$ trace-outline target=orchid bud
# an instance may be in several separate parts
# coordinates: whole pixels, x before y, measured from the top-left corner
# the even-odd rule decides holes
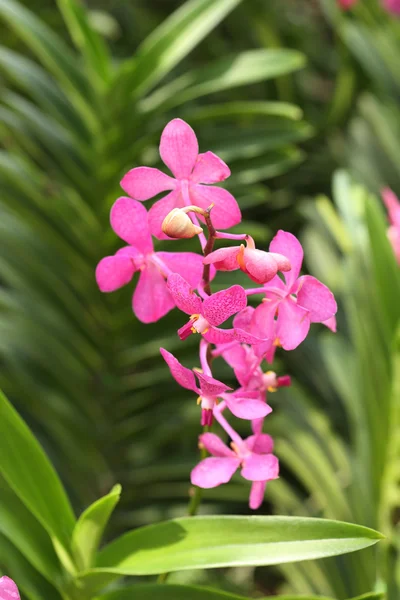
[[[164,219],[162,225],[162,231],[167,235],[172,238],[188,239],[203,232],[202,228],[193,224],[189,216],[180,208],[174,208]]]

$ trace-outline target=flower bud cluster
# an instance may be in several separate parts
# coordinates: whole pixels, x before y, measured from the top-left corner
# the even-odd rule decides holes
[[[111,210],[111,227],[126,244],[113,255],[102,259],[96,269],[97,282],[102,291],[111,292],[129,283],[136,271],[140,274],[133,297],[133,312],[144,323],[156,322],[174,308],[186,314],[177,333],[182,341],[193,335],[200,335],[199,368],[186,368],[165,348],[160,351],[177,383],[196,394],[200,410],[200,423],[205,428],[199,439],[200,446],[210,454],[192,470],[192,484],[207,489],[228,482],[236,470],[240,468],[242,477],[251,482],[250,507],[256,509],[261,505],[267,482],[279,476],[279,461],[273,453],[273,440],[263,430],[264,420],[273,411],[268,402],[268,395],[291,383],[290,376],[263,369],[263,362],[272,363],[277,349],[293,350],[307,337],[311,323],[321,323],[336,331],[335,315],[337,308],[334,296],[326,286],[314,277],[300,274],[304,251],[297,238],[289,232],[278,230],[267,251],[257,249],[252,238],[245,233],[235,234],[224,231],[241,222],[241,214],[237,201],[226,189],[214,185],[230,176],[229,167],[212,152],[200,153],[196,136],[191,127],[181,119],[173,119],[165,128],[161,136],[160,156],[174,177],[154,168],[137,167],[129,171],[120,183],[127,196],[119,197]],[[212,294],[210,284],[219,271],[240,270],[258,287],[232,286]],[[173,252],[155,251],[153,236],[161,240],[186,239],[198,236],[201,252]],[[238,386],[233,389],[212,376],[212,363],[220,357],[233,369]],[[228,415],[251,422],[252,434],[244,440],[228,421]],[[216,434],[209,431],[213,421],[217,422],[231,443],[228,447]],[[163,193],[147,212],[142,202]],[[232,240],[236,245],[213,248],[220,240]],[[248,300],[254,296],[259,301],[248,306]],[[232,327],[222,326],[232,317]],[[208,230],[208,240],[202,230]]]

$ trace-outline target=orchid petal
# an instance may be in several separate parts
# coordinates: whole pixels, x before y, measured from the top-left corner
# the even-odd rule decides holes
[[[284,256],[290,261],[291,269],[285,276],[285,280],[289,291],[297,279],[299,275],[303,260],[303,249],[298,239],[290,233],[280,230],[278,232],[271,242],[269,249],[271,252],[280,254]]]
[[[260,284],[263,284],[273,279],[279,269],[286,271],[290,270],[290,261],[283,256],[277,254],[266,252],[257,249],[245,248],[243,255],[243,261],[245,270],[252,280]]]
[[[382,0],[383,5],[386,10],[390,13],[394,15],[400,16],[400,0]]]
[[[160,147],[160,154],[164,163],[178,180],[189,178],[194,167],[198,156],[198,143],[194,130],[184,121],[177,118],[169,122],[164,129],[161,136]]]
[[[253,510],[257,510],[261,505],[263,501],[265,492],[266,485],[266,481],[253,481],[251,488],[249,500],[249,507]]]
[[[262,419],[258,419],[252,420],[251,426],[253,431],[254,435],[258,435],[262,433],[263,426],[264,422],[264,418],[260,418]]]
[[[0,577],[0,600],[20,600],[20,595],[17,586],[13,580],[6,576]]]
[[[217,380],[212,377],[200,372],[195,369],[195,374],[198,378],[200,383],[201,395],[213,397],[216,397],[225,392],[232,389],[223,383]]]
[[[213,264],[216,269],[222,271],[231,271],[239,269],[239,264],[237,260],[238,255],[240,251],[240,247],[230,247],[226,248],[221,248],[213,252],[212,252],[203,259],[203,264]]]
[[[252,322],[252,328],[257,331],[260,337],[270,340],[275,340],[276,326],[275,315],[279,304],[280,307],[280,299],[275,299],[273,300],[265,300],[255,309]]]
[[[157,255],[165,264],[171,272],[180,274],[190,285],[192,288],[196,288],[199,284],[202,278],[203,270],[203,264],[201,255],[190,252],[170,253],[172,252],[158,252]]]
[[[212,152],[210,151],[198,155],[190,180],[195,183],[212,184],[222,181],[229,177],[231,173],[229,168],[225,163],[225,162]]]
[[[122,287],[131,281],[131,280],[135,271],[134,265],[130,257],[125,256],[110,256],[102,259],[97,266],[95,275],[98,286],[102,292],[112,292]]]
[[[252,481],[267,481],[278,478],[279,474],[279,462],[276,456],[272,454],[260,455],[256,454],[252,454],[244,459],[244,465],[241,471],[241,475],[246,479]]]
[[[123,178],[120,183],[123,190],[130,196],[135,199],[140,201],[147,200],[164,191],[174,189],[176,185],[176,181],[158,169],[149,167],[136,167],[138,168],[131,169]]]
[[[390,242],[392,246],[397,262],[400,264],[400,227],[396,226],[390,226],[387,231],[387,235]]]
[[[177,360],[175,356],[163,348],[160,348],[160,352],[167,364],[170,370],[171,374],[178,384],[185,388],[199,393],[199,390],[196,384],[195,378],[192,370],[185,367]]]
[[[309,314],[311,322],[322,322],[333,316],[337,311],[337,305],[333,294],[328,287],[312,276],[307,275],[299,278],[299,290],[297,294],[297,304],[309,311]]]
[[[149,211],[148,216],[149,227],[152,235],[153,235],[159,239],[170,239],[162,230],[162,224],[165,217],[175,208],[183,207],[183,203],[179,187],[171,192],[166,196],[153,204]]]
[[[119,197],[111,208],[110,217],[111,225],[116,234],[123,240],[138,249],[143,253],[153,252],[153,245],[148,224],[148,215],[145,207],[139,202],[130,198],[124,197]]]
[[[229,481],[240,465],[240,459],[236,458],[225,458],[209,457],[200,462],[191,472],[191,482],[192,484],[205,489],[216,487]]]
[[[233,320],[233,326],[240,329],[251,332],[251,324],[255,310],[252,306],[248,306],[237,314],[235,316]]]
[[[241,213],[237,202],[230,192],[222,188],[214,186],[207,186],[199,184],[190,184],[189,187],[190,198],[192,203],[206,210],[212,204],[214,205],[211,211],[211,216],[213,224],[216,229],[227,229],[241,222]]]
[[[223,397],[229,409],[232,413],[235,416],[242,419],[251,420],[264,417],[272,412],[272,408],[268,405],[260,400],[241,398],[228,394]]]
[[[179,309],[189,315],[202,313],[202,301],[192,290],[190,284],[177,273],[173,273],[168,276],[167,285],[168,289],[173,298],[176,305]]]
[[[328,319],[322,322],[322,324],[326,326],[328,328],[333,332],[336,333],[337,329],[337,325],[336,318],[337,317],[333,316]]]
[[[382,191],[382,197],[387,209],[390,223],[395,226],[400,227],[400,202],[398,198],[394,192],[389,188],[384,188]]]
[[[310,327],[310,321],[309,312],[305,309],[299,306],[292,298],[289,297],[279,304],[279,310],[276,333],[280,343],[285,350],[294,350],[306,337]]]
[[[234,285],[227,289],[213,294],[204,300],[203,307],[203,312],[204,316],[211,325],[218,326],[230,317],[246,307],[247,301],[245,291],[240,285]]]
[[[247,447],[253,452],[257,454],[268,454],[272,452],[274,447],[274,443],[272,438],[269,434],[260,433],[260,434],[249,436],[245,441]]]
[[[235,453],[229,449],[227,445],[223,443],[221,439],[216,435],[212,433],[204,433],[199,436],[199,441],[202,446],[211,454],[216,457],[236,457]]]
[[[133,296],[133,311],[138,319],[144,323],[151,323],[157,321],[174,308],[175,304],[167,288],[166,282],[158,267],[149,262],[140,274],[138,283]]]
[[[208,342],[214,344],[222,344],[229,343],[233,341],[237,341],[236,333],[234,329],[223,329],[215,327],[210,327],[210,329],[203,334],[204,339]]]

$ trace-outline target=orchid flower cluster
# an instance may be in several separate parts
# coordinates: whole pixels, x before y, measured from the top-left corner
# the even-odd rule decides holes
[[[400,0],[381,0],[381,3],[384,9],[389,13],[395,15],[400,16]],[[344,10],[348,10],[359,1],[357,0],[338,0],[340,7]]]
[[[230,174],[228,166],[212,152],[199,153],[198,141],[192,127],[178,118],[167,124],[161,136],[160,156],[174,177],[154,168],[144,167],[133,168],[122,178],[121,185],[127,196],[117,199],[111,210],[111,227],[126,244],[113,255],[102,258],[95,271],[100,291],[111,292],[129,283],[137,271],[139,278],[133,296],[133,313],[144,323],[156,322],[175,307],[186,315],[177,333],[183,342],[192,335],[200,335],[199,368],[188,369],[166,349],[159,349],[177,384],[195,393],[200,409],[200,422],[204,429],[199,439],[200,448],[211,455],[201,461],[191,472],[191,483],[200,488],[212,488],[229,481],[239,467],[242,477],[252,482],[249,507],[257,509],[263,500],[266,483],[278,477],[279,465],[270,436],[263,432],[264,420],[273,411],[267,402],[267,394],[291,383],[289,375],[278,376],[273,370],[263,371],[262,362],[272,363],[277,347],[292,351],[307,337],[311,323],[321,323],[336,331],[335,315],[337,308],[333,293],[322,283],[310,275],[300,276],[303,257],[302,246],[295,236],[282,230],[273,238],[268,252],[257,248],[250,235],[222,232],[241,222],[241,213],[237,202],[230,192],[213,184],[226,180]],[[152,235],[160,241],[198,237],[202,253],[154,251]],[[237,285],[212,293],[210,284],[218,272],[240,270],[251,280],[253,287]],[[238,383],[237,389],[233,389],[212,376],[212,361],[220,356],[233,370]],[[243,440],[227,419],[228,414],[251,422],[252,435]],[[229,446],[209,430],[215,419],[231,441]],[[161,193],[167,193],[147,211],[142,203]],[[248,299],[259,298],[258,306],[248,306]],[[232,240],[235,245],[226,247],[226,240]],[[232,317],[232,327],[223,326]],[[215,250],[217,241],[224,245]]]

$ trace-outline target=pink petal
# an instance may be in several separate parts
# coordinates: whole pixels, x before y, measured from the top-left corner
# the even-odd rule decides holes
[[[20,595],[17,587],[13,580],[6,576],[0,577],[0,600],[20,600]]]
[[[299,290],[297,294],[297,304],[309,311],[311,322],[322,322],[333,316],[337,311],[337,305],[333,294],[328,287],[312,276],[307,275],[299,278]]]
[[[215,204],[211,212],[212,221],[216,229],[227,229],[241,222],[241,213],[237,202],[233,196],[225,189],[214,186],[207,186],[199,184],[191,184],[189,187],[191,202],[206,210],[211,204]]]
[[[384,188],[381,193],[382,197],[387,209],[388,213],[389,220],[392,225],[400,226],[400,202],[396,195],[390,188]]]
[[[212,325],[218,326],[230,317],[246,307],[247,301],[245,291],[240,285],[234,285],[227,289],[217,292],[204,300],[203,305],[203,313],[208,322]]]
[[[266,252],[257,249],[247,248],[244,251],[242,259],[243,260],[244,270],[250,277],[254,281],[260,284],[264,284],[274,278],[278,270],[286,271],[290,270],[290,263],[288,259],[278,254]]]
[[[230,271],[239,269],[239,264],[237,259],[240,249],[239,247],[229,247],[227,248],[221,248],[211,253],[204,258],[203,261],[204,264],[213,264],[217,270],[224,271]]]
[[[252,306],[248,306],[241,311],[234,317],[233,322],[233,327],[243,330],[251,332],[251,324],[255,310]]]
[[[235,453],[226,446],[218,436],[212,433],[204,433],[199,436],[199,441],[209,453],[216,457],[235,457]]]
[[[253,510],[257,510],[261,505],[263,501],[265,492],[266,484],[268,482],[262,481],[253,481],[251,488],[249,500],[249,507]]]
[[[110,216],[111,225],[116,234],[123,240],[138,249],[143,253],[153,252],[153,246],[148,224],[148,217],[146,209],[140,202],[126,197],[121,197],[116,201],[111,209]]]
[[[149,262],[141,273],[133,297],[133,311],[139,320],[144,323],[156,322],[171,310],[175,305],[173,300],[167,289],[166,281],[156,266]]]
[[[160,352],[169,367],[172,375],[179,385],[185,388],[199,393],[198,387],[197,387],[193,371],[185,367],[177,360],[175,356],[163,348],[160,348]]]
[[[336,318],[337,317],[333,316],[328,319],[322,322],[322,324],[329,328],[332,332],[336,333],[337,329],[337,325]]]
[[[251,426],[253,431],[254,435],[258,435],[263,432],[262,431],[264,422],[265,419],[263,417],[262,419],[258,419],[252,420]]]
[[[260,400],[241,398],[227,394],[224,398],[230,411],[235,416],[242,419],[251,420],[261,418],[272,412],[272,410],[270,406]]]
[[[242,370],[247,369],[246,356],[246,350],[239,342],[236,346],[230,347],[222,352],[222,356],[227,363],[231,367],[235,370]]]
[[[225,180],[231,173],[229,168],[225,163],[225,162],[212,152],[210,151],[198,155],[191,177],[191,181],[195,183],[211,184]]]
[[[147,167],[136,167],[138,168],[131,169],[123,178],[120,183],[121,186],[126,193],[133,198],[141,201],[149,199],[153,197],[161,192],[174,189],[176,185],[175,180],[158,169]]]
[[[110,256],[102,259],[97,266],[95,275],[98,286],[102,292],[111,292],[116,290],[130,282],[136,269],[130,257],[124,256]]]
[[[235,334],[235,338],[242,343],[253,345],[262,343],[267,340],[265,340],[238,328],[234,329]]]
[[[301,269],[303,258],[303,249],[298,239],[290,233],[280,229],[272,241],[269,248],[270,252],[277,253],[282,255],[289,259],[291,266],[291,270],[285,276],[287,286],[290,290],[298,277]]]
[[[195,369],[195,374],[198,378],[200,384],[201,394],[205,396],[215,397],[231,389],[223,383],[217,380],[212,377],[200,372]]]
[[[289,297],[280,303],[277,324],[277,336],[282,346],[285,350],[293,350],[304,340],[308,333],[310,326],[310,319],[308,311],[296,304],[294,300]]]
[[[199,487],[207,489],[216,487],[229,481],[237,469],[240,465],[240,460],[237,458],[225,458],[209,457],[200,462],[191,472],[191,483]]]
[[[253,452],[257,454],[268,454],[272,452],[274,447],[274,443],[272,437],[267,434],[261,433],[260,434],[249,436],[245,441],[248,448]]]
[[[397,262],[400,264],[400,227],[396,226],[390,226],[387,231],[387,235],[390,242],[392,246]]]
[[[204,339],[208,342],[214,344],[222,344],[229,343],[233,341],[237,341],[236,333],[234,329],[222,329],[215,327],[211,327],[207,332],[203,334]]]
[[[175,189],[166,196],[153,204],[149,211],[148,216],[149,227],[152,235],[153,235],[159,239],[171,239],[162,232],[162,223],[165,217],[175,208],[184,206],[183,205],[180,189]]]
[[[251,456],[245,459],[241,474],[246,479],[252,481],[267,481],[278,478],[279,474],[279,462],[276,456],[272,454],[263,455],[251,454]]]
[[[160,154],[163,161],[169,168],[173,174],[178,180],[185,179],[189,179],[197,159],[199,149],[197,139],[194,131],[186,122],[180,119],[174,119],[167,124],[162,133],[160,144]]]
[[[158,252],[157,255],[173,273],[178,273],[189,283],[192,288],[196,288],[199,284],[202,278],[203,270],[203,264],[201,255],[190,252],[170,253],[172,252]]]
[[[167,284],[168,290],[172,296],[177,307],[182,311],[190,315],[195,314],[202,314],[202,301],[192,290],[190,284],[177,273],[173,273],[168,277]]]
[[[278,306],[280,306],[280,302],[279,298],[274,300],[268,300],[264,301],[255,309],[252,322],[252,328],[257,331],[259,336],[266,339],[274,340],[276,336],[276,327],[275,316]]]

